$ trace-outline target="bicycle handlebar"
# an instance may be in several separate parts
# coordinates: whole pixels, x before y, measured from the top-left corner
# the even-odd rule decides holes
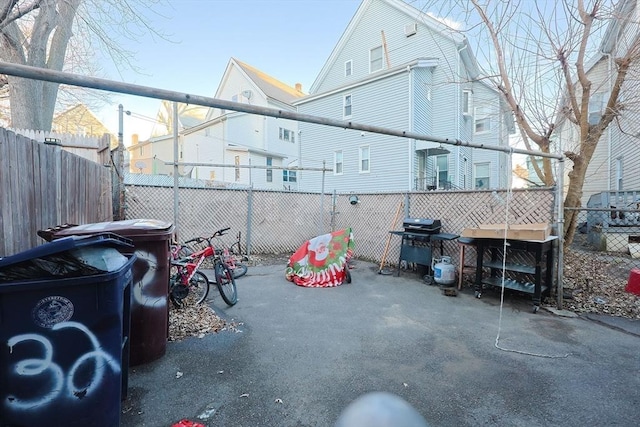
[[[231,227],[227,227],[219,230],[214,233],[212,237],[219,236],[221,236],[225,234],[225,232],[231,229]]]

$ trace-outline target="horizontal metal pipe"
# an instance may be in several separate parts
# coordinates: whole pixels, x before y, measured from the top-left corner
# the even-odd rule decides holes
[[[245,169],[275,169],[279,170],[300,171],[312,171],[333,172],[333,169],[327,168],[301,167],[292,166],[288,167],[284,166],[258,165],[247,165],[225,164],[210,163],[188,162],[181,162],[177,163],[171,162],[164,162],[165,165],[190,166],[215,167],[225,167]]]
[[[14,76],[102,90],[158,99],[223,109],[323,125],[413,139],[434,142],[447,145],[467,147],[557,159],[562,159],[562,155],[520,149],[509,147],[472,143],[452,138],[442,138],[416,133],[363,124],[288,111],[257,106],[179,92],[91,77],[0,61],[0,73]]]

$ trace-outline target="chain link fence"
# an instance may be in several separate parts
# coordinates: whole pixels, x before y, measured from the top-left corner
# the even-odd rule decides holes
[[[630,271],[635,268],[640,269],[640,209],[619,209],[615,207],[607,208],[588,208],[578,210],[578,227],[572,243],[565,251],[563,277],[568,307],[579,311],[594,312],[634,318],[640,318],[640,299],[625,290],[630,277]]]

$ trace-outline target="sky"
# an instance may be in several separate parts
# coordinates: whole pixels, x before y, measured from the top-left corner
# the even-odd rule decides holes
[[[112,36],[123,48],[135,52],[134,59],[138,70],[117,67],[105,60],[101,64],[101,78],[208,97],[214,96],[229,60],[233,57],[257,68],[290,86],[301,83],[304,93],[308,91],[360,4],[360,0],[166,0],[166,4],[147,14],[148,24],[166,36],[162,38],[147,32],[137,40],[115,32]],[[127,146],[133,133],[137,133],[142,141],[148,137],[161,101],[142,97],[114,94],[111,103],[95,113],[114,133],[118,133],[118,104],[122,104],[124,110],[133,114],[123,116],[124,141]]]

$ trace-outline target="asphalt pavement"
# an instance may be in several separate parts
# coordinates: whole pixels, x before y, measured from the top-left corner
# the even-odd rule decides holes
[[[333,426],[343,409],[356,398],[369,392],[382,391],[399,396],[415,408],[431,426],[572,426],[599,425],[636,426],[640,415],[640,322],[603,316],[571,317],[572,313],[543,310],[534,315],[529,297],[508,292],[501,310],[500,290],[484,292],[481,299],[475,299],[470,288],[448,297],[436,286],[425,285],[413,272],[402,272],[399,277],[379,274],[377,265],[356,261],[352,272],[353,282],[334,288],[302,288],[284,280],[284,265],[252,267],[246,276],[237,280],[240,301],[233,307],[226,307],[218,294],[210,303],[219,315],[238,324],[237,329],[167,344],[166,354],[156,361],[129,369],[128,397],[123,403],[121,426],[170,427],[183,419],[209,426],[296,426]]]

